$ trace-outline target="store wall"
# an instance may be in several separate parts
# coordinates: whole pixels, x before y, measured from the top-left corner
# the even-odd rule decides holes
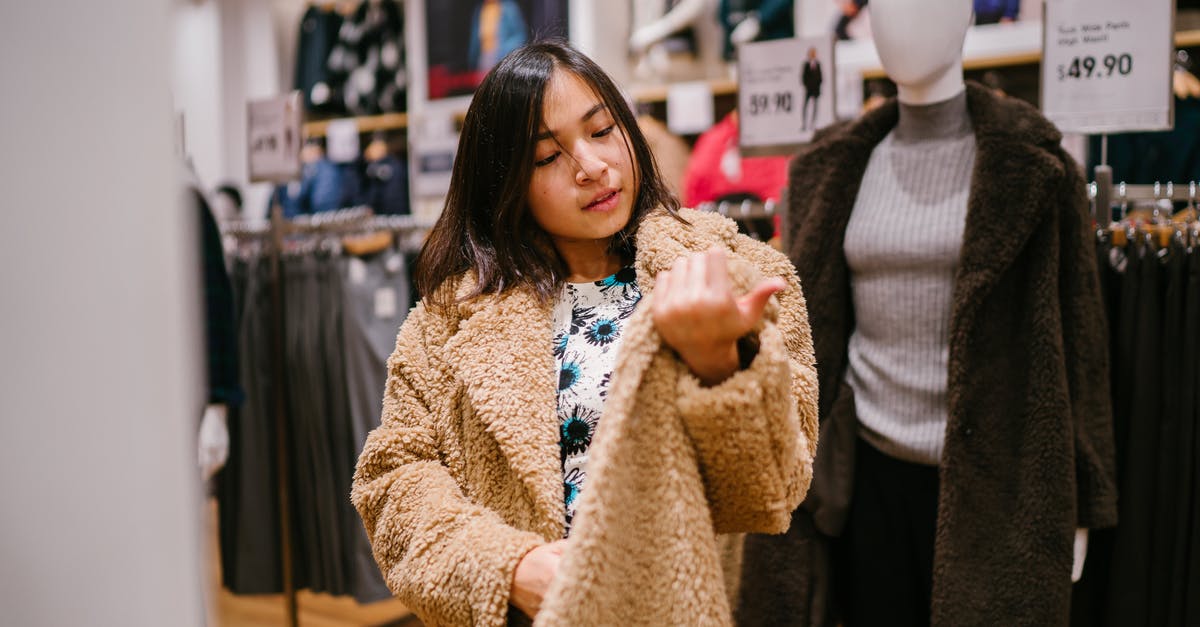
[[[265,217],[270,191],[270,185],[249,183],[246,156],[246,108],[248,99],[269,97],[279,94],[290,85],[291,64],[283,62],[278,38],[280,25],[275,13],[279,7],[298,12],[292,19],[295,26],[305,4],[300,0],[190,0],[171,3],[172,44],[172,97],[177,112],[183,113],[186,129],[186,147],[202,183],[208,190],[223,182],[232,182],[243,190],[245,214],[251,218]]]
[[[191,626],[203,624],[198,540],[201,516],[193,434],[201,407],[193,223],[195,214],[179,204],[170,91],[170,0],[113,0],[106,2],[5,2],[0,28],[0,84],[7,86],[0,102],[0,203],[0,299],[4,310],[0,340],[0,623],[29,627],[68,625]]]
[[[192,160],[197,174],[202,182],[211,187],[229,176],[222,133],[223,123],[220,18],[216,2],[175,2],[173,19],[172,90],[176,111],[183,116],[185,149]]]

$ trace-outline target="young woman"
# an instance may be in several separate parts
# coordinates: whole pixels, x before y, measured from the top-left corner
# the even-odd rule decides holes
[[[467,113],[445,208],[418,260],[416,285],[424,298],[403,324],[391,359],[381,426],[371,434],[359,459],[352,495],[390,589],[429,625],[495,625],[527,621],[557,597],[557,616],[539,622],[613,624],[633,615],[640,620],[694,623],[709,616],[728,623],[727,583],[721,581],[716,534],[749,531],[781,533],[808,487],[816,438],[816,377],[804,302],[790,262],[773,250],[742,235],[723,217],[682,209],[664,185],[636,121],[611,80],[591,60],[561,42],[526,45],[503,59],[482,82]],[[601,604],[562,607],[581,594]],[[604,547],[617,545],[624,553],[605,556]]]

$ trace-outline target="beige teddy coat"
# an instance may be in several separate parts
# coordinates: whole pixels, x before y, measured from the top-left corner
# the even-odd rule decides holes
[[[682,210],[687,226],[661,211],[647,217],[638,229],[635,267],[644,299],[626,328],[609,396],[589,456],[589,477],[580,497],[572,534],[555,579],[536,621],[538,625],[731,625],[730,597],[735,596],[740,536],[720,536],[741,532],[782,533],[808,489],[817,439],[817,379],[805,304],[793,267],[783,255],[736,232],[734,223],[718,215]],[[389,369],[381,426],[370,434],[355,470],[352,499],[365,524],[376,559],[391,590],[428,625],[498,625],[529,620],[507,603],[516,564],[531,548],[563,537],[565,519],[550,303],[541,303],[528,291],[517,289],[457,305],[448,313],[416,307],[401,328]],[[768,275],[787,278],[788,287],[774,296],[757,331],[757,352],[749,366],[718,385],[706,389],[659,339],[650,314],[655,276],[682,255],[724,245],[735,289],[742,293]]]

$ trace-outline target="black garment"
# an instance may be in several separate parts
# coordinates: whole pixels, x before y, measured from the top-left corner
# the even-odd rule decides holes
[[[1161,411],[1156,425],[1157,447],[1150,560],[1152,564],[1149,581],[1149,625],[1181,625],[1183,599],[1184,567],[1175,525],[1180,521],[1180,512],[1189,504],[1186,499],[1180,504],[1180,462],[1184,452],[1180,450],[1180,438],[1183,427],[1181,416],[1184,390],[1173,381],[1182,370],[1184,359],[1182,339],[1185,285],[1187,277],[1186,259],[1183,249],[1172,245],[1156,254],[1163,285],[1159,359],[1162,375],[1157,390],[1161,397]],[[1176,579],[1176,564],[1181,572]],[[1196,355],[1187,358],[1195,361]]]
[[[242,357],[241,382],[246,392],[245,403],[229,415],[230,451],[226,465],[217,476],[217,496],[219,504],[219,532],[224,586],[236,594],[278,594],[282,589],[277,451],[271,365],[271,341],[269,321],[272,317],[270,294],[273,282],[269,264],[265,259],[234,259],[233,274],[240,323],[238,337]]]
[[[1189,276],[1186,300],[1187,306],[1185,319],[1188,329],[1185,339],[1186,349],[1191,357],[1191,377],[1184,380],[1183,385],[1191,381],[1192,396],[1190,465],[1187,459],[1181,469],[1194,481],[1189,495],[1191,500],[1190,514],[1183,518],[1188,530],[1187,548],[1180,552],[1187,556],[1187,580],[1184,592],[1185,605],[1183,612],[1184,624],[1191,626],[1200,625],[1200,366],[1193,357],[1200,354],[1200,329],[1196,323],[1200,318],[1200,246],[1191,251],[1189,262]]]
[[[835,25],[834,30],[835,37],[839,40],[849,40],[850,38],[848,31],[849,24],[857,17],[858,13],[868,4],[868,0],[852,0],[854,5],[857,7],[857,11],[853,16],[842,13],[839,17]]]
[[[343,19],[337,11],[323,8],[318,4],[312,4],[305,13],[300,24],[299,39],[294,77],[294,87],[303,93],[305,106],[308,111],[334,114],[345,112],[344,103],[331,97],[330,74],[327,63],[330,53],[338,39],[338,35]]]
[[[410,214],[407,163],[399,158],[390,155],[382,159],[365,164],[357,204],[366,205],[372,208],[377,215]]]
[[[192,189],[188,191],[195,207],[201,241],[202,281],[205,311],[204,324],[205,331],[208,392],[208,402],[232,406],[241,402],[243,394],[239,382],[237,342],[233,290],[225,264],[220,232],[204,197],[198,190]]]
[[[352,16],[344,20],[339,30],[338,42],[330,53],[327,64],[330,75],[331,97],[341,101],[348,112],[357,116],[406,111],[407,76],[405,68],[404,15],[394,0],[379,0],[362,3]]]
[[[1134,299],[1137,323],[1132,329],[1135,337],[1127,339],[1131,345],[1132,378],[1124,383],[1132,386],[1127,413],[1129,420],[1125,451],[1124,476],[1120,480],[1119,519],[1113,556],[1115,567],[1111,574],[1108,624],[1112,626],[1149,624],[1151,573],[1151,545],[1157,457],[1159,453],[1158,426],[1162,412],[1160,340],[1162,302],[1159,264],[1153,248],[1141,247],[1129,254],[1140,259],[1127,272],[1136,269],[1137,291],[1130,290],[1124,295],[1128,299]]]
[[[891,458],[858,439],[854,484],[855,496],[843,535],[835,541],[835,575],[839,612],[846,627],[916,627],[929,625],[939,482],[937,467],[914,464]]]

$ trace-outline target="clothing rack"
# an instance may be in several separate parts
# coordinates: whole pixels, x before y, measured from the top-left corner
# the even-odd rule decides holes
[[[1129,185],[1121,181],[1105,191],[1096,181],[1088,185],[1088,195],[1093,204],[1098,238],[1110,238],[1113,244],[1120,246],[1141,234],[1145,235],[1147,243],[1157,243],[1159,247],[1166,247],[1174,236],[1183,238],[1193,245],[1200,239],[1200,224],[1197,219],[1198,197],[1198,182],[1192,181],[1186,184],[1166,183],[1157,182],[1152,185]],[[1111,207],[1115,203],[1121,207],[1121,219],[1113,223]],[[1141,219],[1132,219],[1134,211],[1140,208],[1148,209],[1150,215]],[[1174,210],[1173,202],[1187,202],[1186,208],[1176,214]]]
[[[715,212],[733,219],[773,218],[780,205],[773,200],[760,201],[758,200],[747,199],[739,201],[721,201],[717,202],[709,201],[703,202],[696,206],[697,210]]]
[[[283,327],[286,302],[281,267],[289,236],[307,234],[324,234],[337,235],[384,230],[405,236],[422,238],[429,227],[410,216],[375,216],[369,207],[353,207],[289,219],[283,217],[282,207],[277,204],[272,207],[269,221],[230,223],[222,229],[223,234],[242,240],[252,240],[266,246],[271,282],[270,297],[272,305],[270,342],[272,357],[271,361],[272,395],[277,458],[278,490],[280,513],[280,548],[286,625],[298,627],[297,593],[294,577],[294,533],[291,525],[290,478],[291,464],[288,453],[288,417],[286,413],[286,377],[283,371],[284,353]]]
[[[1087,185],[1088,198],[1093,201],[1097,223],[1102,229],[1111,224],[1111,207],[1114,202],[1122,203],[1142,201],[1188,201],[1190,207],[1196,208],[1198,199],[1198,181],[1191,181],[1187,183],[1157,182],[1151,185],[1133,185],[1121,182],[1105,184],[1103,172],[1097,172],[1103,176]],[[1110,208],[1108,213],[1104,212],[1105,207]]]

